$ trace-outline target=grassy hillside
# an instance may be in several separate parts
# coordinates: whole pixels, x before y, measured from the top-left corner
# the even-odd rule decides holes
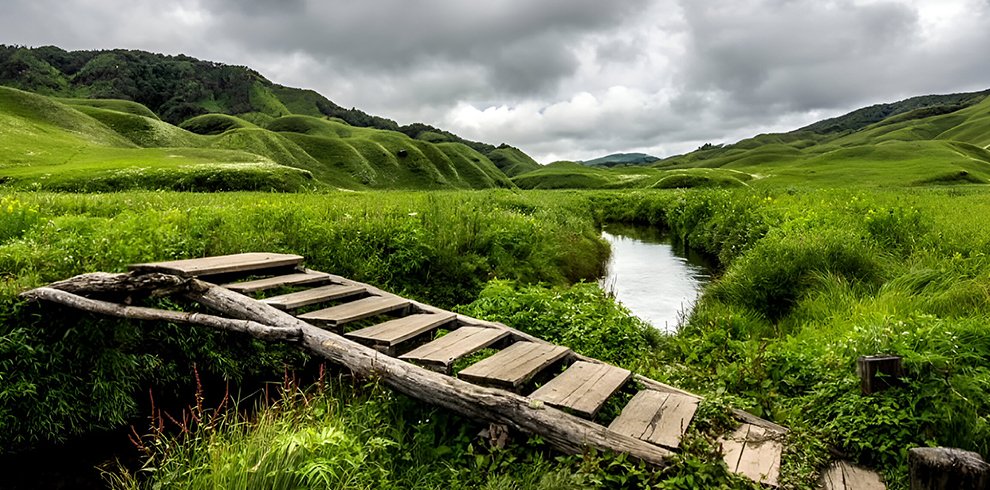
[[[343,121],[311,116],[294,115],[274,118],[262,128],[238,117],[221,114],[202,115],[187,120],[180,128],[157,118],[150,110],[132,101],[55,99],[0,86],[0,178],[12,187],[93,191],[135,188],[189,190],[291,190],[314,187],[431,189],[513,187],[511,181],[485,156],[460,143],[428,143],[397,132],[350,126]]]
[[[752,180],[753,176],[741,171],[729,169],[718,169],[696,168],[661,170],[648,167],[633,166],[611,169],[603,167],[589,167],[578,162],[555,162],[530,172],[516,176],[512,180],[519,187],[525,189],[637,189],[734,187],[745,186],[744,182]]]
[[[301,115],[337,118],[353,126],[398,131],[410,137],[436,143],[445,142],[462,143],[483,154],[511,172],[519,165],[531,171],[537,163],[517,149],[467,140],[447,131],[420,123],[401,126],[392,120],[368,114],[355,108],[345,109],[315,91],[282,86],[269,81],[259,73],[246,67],[225,65],[184,56],[169,56],[133,50],[68,51],[52,46],[34,48],[0,45],[0,84],[46,95],[63,97],[62,102],[76,106],[84,105],[155,118],[177,125],[197,116],[212,114],[230,115],[260,126],[287,115]],[[112,98],[112,102],[91,100]]]
[[[658,172],[717,170],[737,173],[703,174],[659,182],[656,174],[650,174],[644,170],[612,169],[560,166],[538,170],[516,176],[513,180],[522,188],[609,188],[666,187],[673,183],[683,187],[748,185],[761,188],[807,186],[902,186],[990,184],[990,100],[984,91],[979,93],[920,97],[885,106],[881,112],[894,115],[868,125],[859,124],[880,109],[856,111],[850,117],[781,134],[763,134],[728,145],[705,145],[694,152],[662,159],[649,167]],[[843,130],[830,130],[836,124],[842,125]],[[629,177],[634,172],[639,178]]]

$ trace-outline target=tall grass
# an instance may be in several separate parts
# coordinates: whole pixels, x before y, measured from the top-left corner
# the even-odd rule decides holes
[[[607,258],[607,245],[599,238],[590,214],[577,197],[522,196],[509,192],[481,193],[350,193],[291,195],[267,194],[181,194],[156,191],[97,195],[21,193],[4,197],[0,217],[0,374],[5,381],[0,389],[0,447],[11,450],[100,428],[115,428],[137,412],[137,396],[150,384],[172,393],[182,389],[190,365],[196,361],[208,376],[238,381],[266,377],[281,371],[284,362],[303,366],[306,359],[291,348],[261,344],[219,332],[168,325],[142,325],[80,315],[69,311],[24,304],[15,297],[21,291],[80,273],[96,271],[124,271],[126,264],[261,250],[302,254],[310,267],[336,273],[447,307],[472,301],[487,281],[495,277],[556,285],[596,277]]]

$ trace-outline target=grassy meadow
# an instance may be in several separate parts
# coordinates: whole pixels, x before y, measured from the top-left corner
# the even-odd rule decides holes
[[[0,86],[0,453],[23,454],[102,431],[133,428],[138,462],[103,467],[105,480],[115,488],[631,488],[756,488],[722,464],[714,438],[734,423],[728,409],[741,408],[791,428],[783,460],[782,488],[816,489],[818,472],[834,459],[848,459],[881,471],[891,489],[907,487],[906,450],[923,444],[959,447],[990,455],[990,200],[990,101],[955,97],[949,106],[907,106],[886,120],[865,113],[786,134],[762,135],[730,145],[710,145],[645,166],[593,168],[566,161],[540,167],[518,149],[471,143],[426,125],[371,127],[350,124],[373,116],[337,107],[327,116],[311,93],[250,80],[248,101],[198,100],[201,106],[231,113],[181,116],[181,103],[160,116],[146,105],[123,100],[44,96]],[[547,449],[540,439],[515,433],[503,448],[477,423],[419,403],[315,361],[293,348],[194,327],[118,321],[20,301],[21,291],[84,272],[125,270],[127,264],[251,251],[292,252],[306,257],[308,265],[480,318],[495,320],[707,397],[670,467],[658,471],[614,455],[591,453],[566,458]],[[675,334],[662,334],[633,316],[596,285],[611,252],[599,233],[608,222],[654,227],[717,261],[720,272]],[[872,396],[860,396],[854,361],[870,353],[903,355],[907,375],[900,385]]]
[[[272,465],[279,470],[250,484],[260,489],[304,485],[519,488],[655,485],[665,488],[748,486],[719,462],[711,435],[732,422],[725,415],[728,407],[741,407],[794,429],[784,455],[784,488],[813,488],[817,471],[837,453],[883,471],[893,489],[905,485],[907,448],[937,443],[989,453],[990,352],[984,325],[990,320],[990,194],[981,186],[889,189],[387,192],[272,194],[270,193],[123,192],[109,194],[6,193],[0,204],[2,446],[10,451],[136,422],[139,431],[147,424],[149,387],[160,405],[196,405],[194,365],[216,406],[224,382],[247,387],[260,380],[281,378],[286,368],[312,374],[317,367],[306,356],[284,347],[178,325],[147,325],[80,316],[75,312],[45,309],[17,301],[16,293],[84,271],[120,271],[128,263],[254,250],[301,253],[312,265],[465,313],[502,322],[709,397],[690,432],[685,453],[662,473],[604,455],[560,458],[538,442],[518,435],[507,448],[496,448],[477,435],[483,428],[370,385],[338,377],[321,388],[302,385],[286,389],[281,400],[246,402],[239,413],[222,411],[210,418],[217,423],[190,431],[141,431],[146,434],[146,468],[113,472],[115,484],[126,489],[156,484],[222,485],[239,473],[237,465]],[[593,283],[609,253],[597,230],[606,222],[627,222],[665,229],[688,245],[718,259],[723,271],[676,335],[661,335],[618,306]],[[854,366],[857,355],[890,353],[902,355],[908,372],[904,386],[866,398],[859,395]],[[244,410],[257,403],[266,407],[245,419]]]

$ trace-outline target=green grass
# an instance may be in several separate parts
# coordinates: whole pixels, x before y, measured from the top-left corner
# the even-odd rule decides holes
[[[248,121],[238,117],[224,114],[204,114],[183,121],[179,126],[187,131],[201,135],[217,135],[233,129],[254,128],[258,126]]]
[[[522,189],[617,189],[723,187],[738,187],[753,179],[752,175],[733,169],[719,169],[697,168],[657,169],[639,166],[631,166],[615,168],[592,167],[572,162],[556,162],[539,169],[518,175],[511,180]]]
[[[64,104],[77,107],[89,107],[108,110],[146,117],[154,119],[158,119],[157,115],[145,106],[137,102],[115,99],[91,99],[69,98],[56,98],[55,100]]]

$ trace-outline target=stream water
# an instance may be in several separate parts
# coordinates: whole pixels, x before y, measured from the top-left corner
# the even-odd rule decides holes
[[[703,287],[709,282],[714,270],[713,264],[696,252],[673,244],[669,238],[653,228],[612,224],[605,227],[603,238],[609,242],[612,248],[612,256],[605,276],[599,280],[605,290],[613,293],[617,300],[630,309],[633,314],[663,331],[674,332],[682,319],[689,315]]]

